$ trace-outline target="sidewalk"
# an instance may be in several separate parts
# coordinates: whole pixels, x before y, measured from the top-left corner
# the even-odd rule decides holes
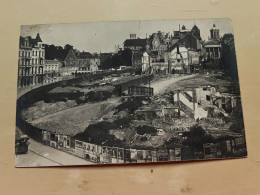
[[[48,146],[42,144],[30,139],[29,142],[30,142],[28,154],[16,155],[15,159],[15,163],[16,167],[26,167],[45,166],[61,166],[82,165],[86,165],[95,164],[75,156]]]

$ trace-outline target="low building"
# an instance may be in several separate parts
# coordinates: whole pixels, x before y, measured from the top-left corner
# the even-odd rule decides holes
[[[94,58],[93,55],[87,52],[78,52],[76,53],[72,48],[68,53],[64,60],[64,67],[62,73],[71,74],[78,74],[92,72],[97,71],[100,64],[100,59]]]
[[[59,73],[60,69],[62,65],[62,64],[59,60],[55,59],[53,60],[45,60],[44,71],[44,73]]]
[[[55,59],[53,60],[45,60],[44,71],[45,76],[44,79],[44,83],[49,83],[57,81],[57,77],[60,76],[60,70],[62,66],[62,64],[59,60]]]

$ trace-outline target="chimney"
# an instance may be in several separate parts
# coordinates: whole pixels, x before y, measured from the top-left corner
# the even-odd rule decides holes
[[[130,39],[136,39],[136,34],[130,34]]]
[[[180,54],[179,49],[179,44],[177,44],[177,54]]]

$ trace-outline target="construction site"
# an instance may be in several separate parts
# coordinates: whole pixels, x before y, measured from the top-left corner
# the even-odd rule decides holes
[[[60,149],[60,144],[65,141],[64,135],[69,141],[65,149],[77,153],[85,159],[85,153],[81,145],[75,143],[89,143],[100,146],[146,151],[157,151],[158,160],[160,155],[160,161],[169,161],[170,150],[175,150],[174,156],[179,155],[181,160],[232,157],[245,155],[245,149],[244,128],[240,95],[238,83],[220,74],[171,75],[138,76],[127,74],[116,74],[103,77],[96,81],[83,80],[79,82],[56,87],[47,92],[40,101],[34,103],[20,112],[22,120],[45,133],[44,142],[53,147]],[[162,157],[167,150],[167,157]]]

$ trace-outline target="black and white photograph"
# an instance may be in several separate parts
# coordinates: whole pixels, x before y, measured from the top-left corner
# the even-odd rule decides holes
[[[247,157],[246,141],[238,73],[239,65],[237,65],[234,34],[231,19],[224,18],[173,20],[147,20],[104,22],[51,24],[22,25],[20,29],[18,61],[17,100],[15,138],[15,167],[23,167],[60,166],[147,163],[243,158]]]

